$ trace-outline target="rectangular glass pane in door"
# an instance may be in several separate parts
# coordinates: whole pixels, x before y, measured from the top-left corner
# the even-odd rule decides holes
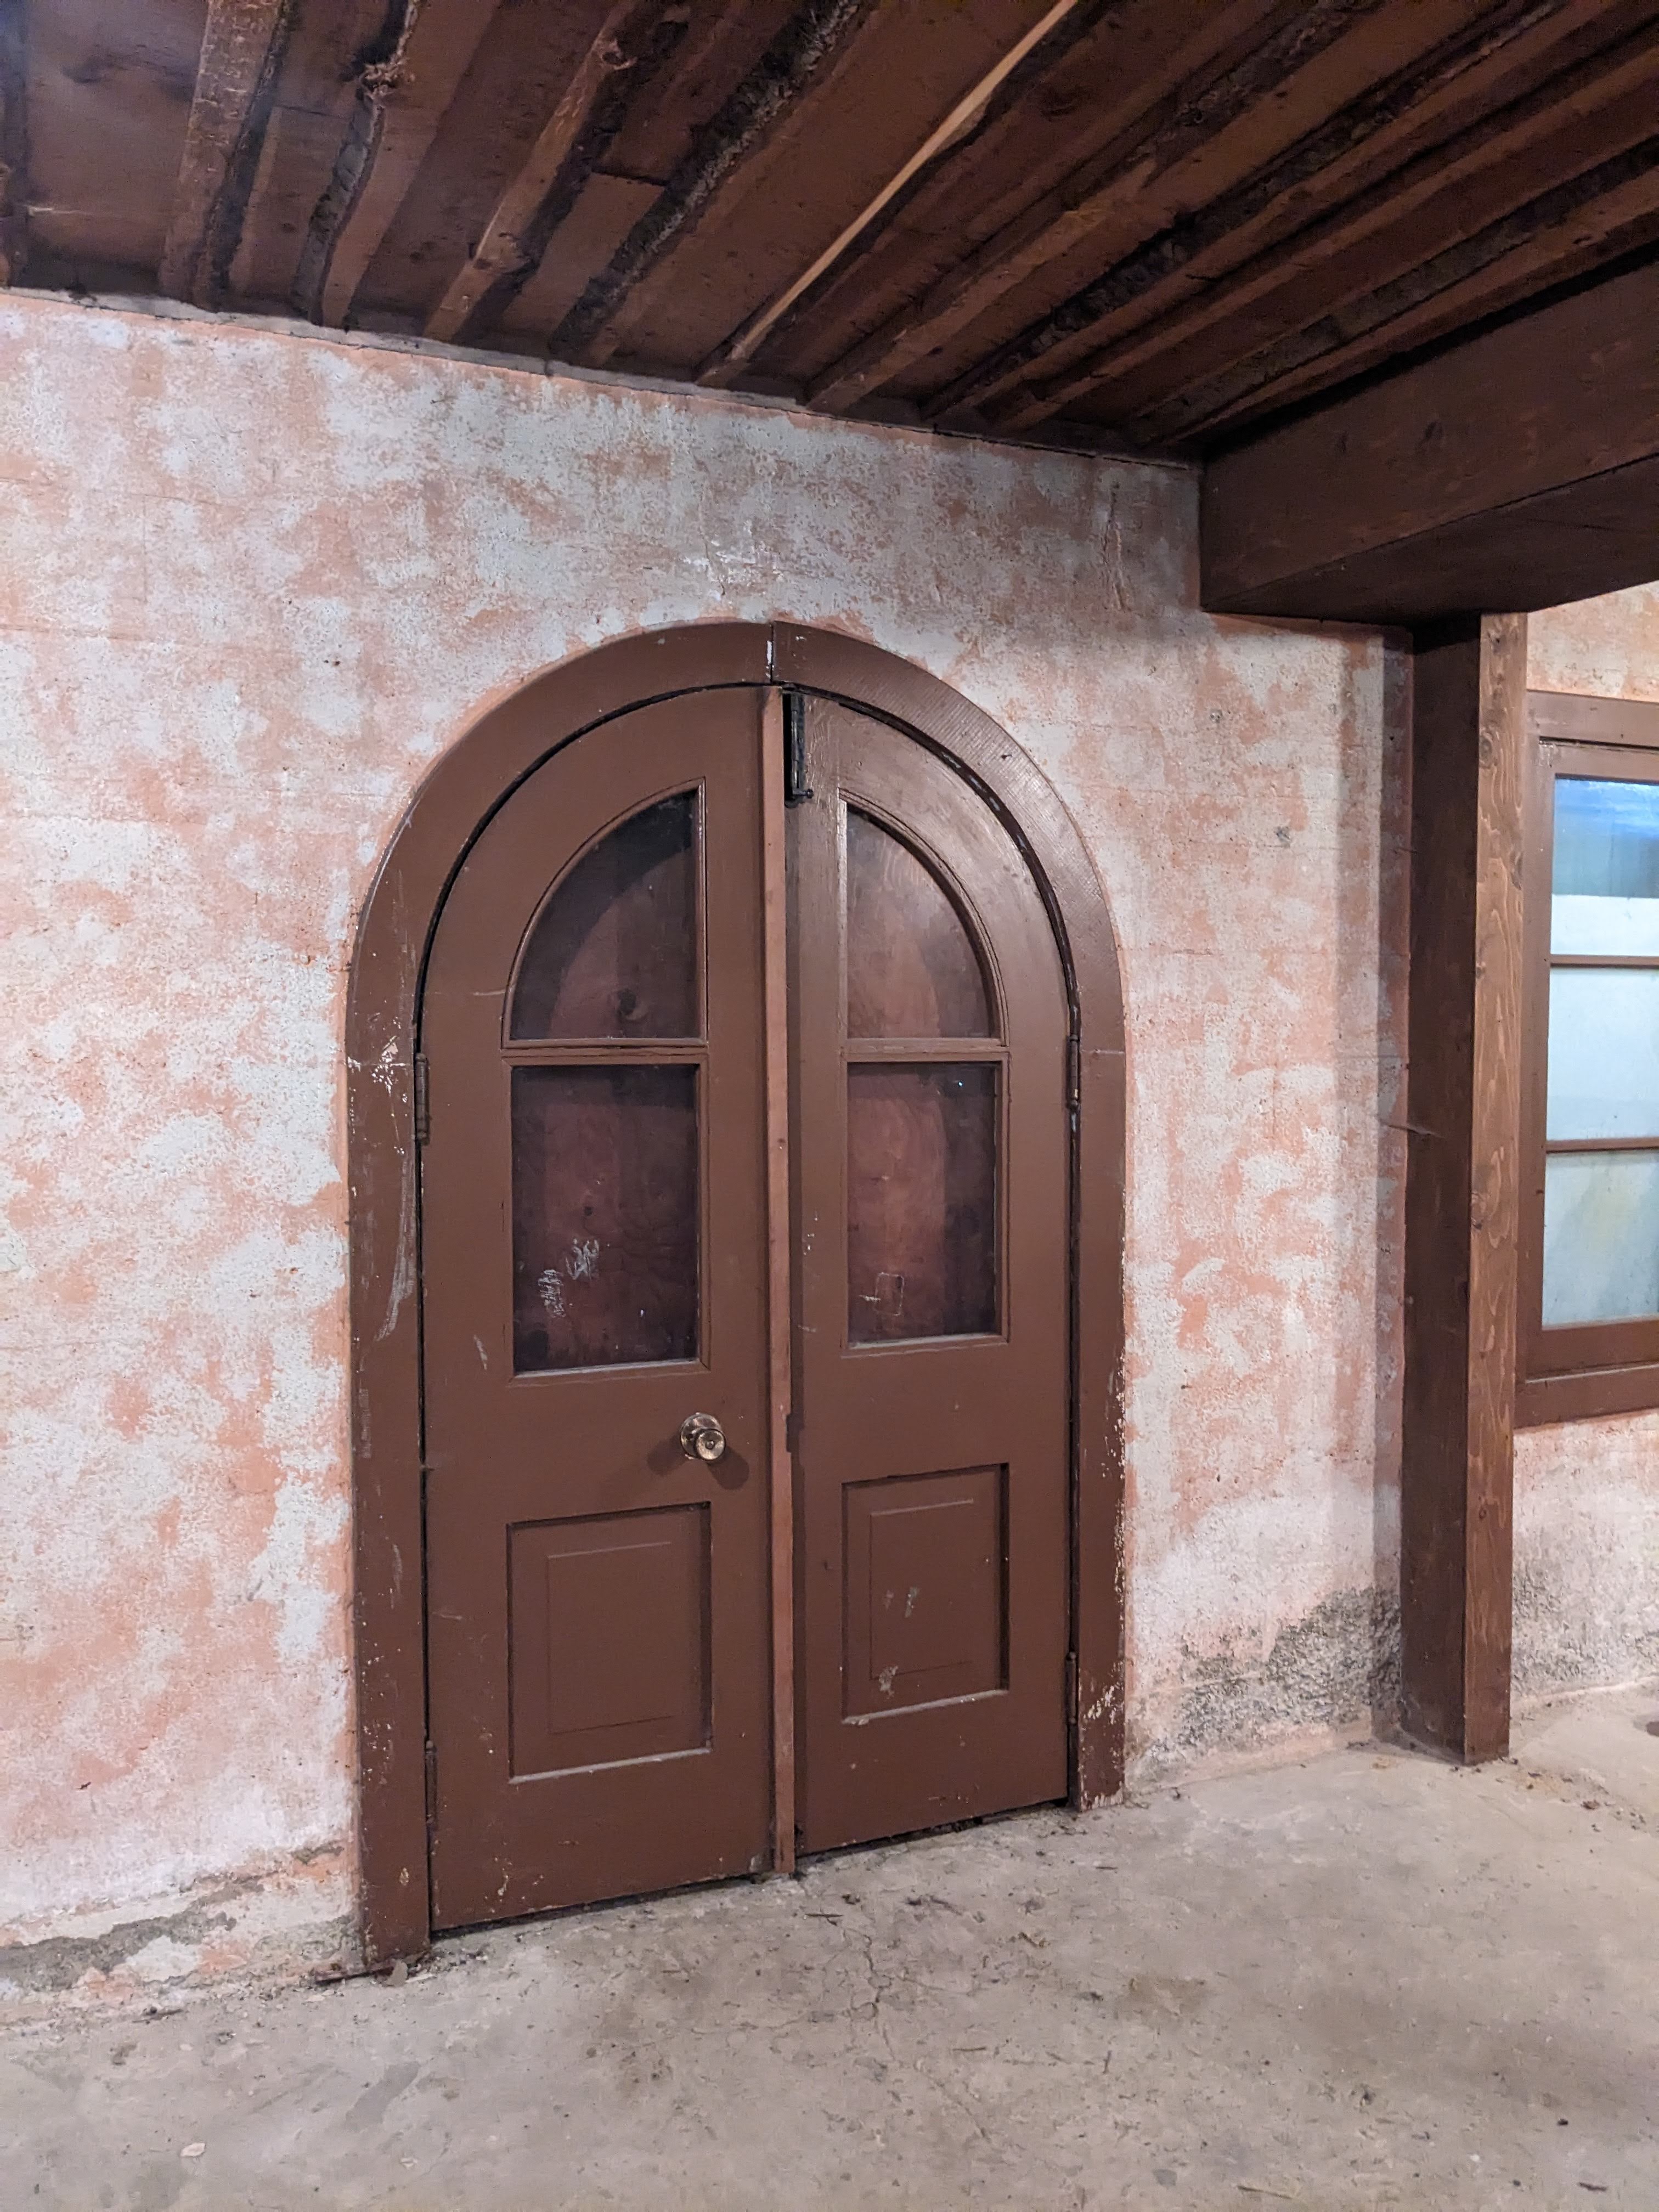
[[[698,1350],[699,1271],[698,1070],[692,1066],[518,1066],[512,1073],[514,1369],[520,1373],[696,1358]]]
[[[853,1345],[988,1333],[998,1328],[997,1152],[999,1068],[990,1062],[853,1065],[848,1070],[848,1342]]]

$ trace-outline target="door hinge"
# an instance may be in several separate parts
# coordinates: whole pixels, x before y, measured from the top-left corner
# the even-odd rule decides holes
[[[413,1087],[415,1139],[418,1146],[428,1142],[430,1133],[429,1072],[428,1057],[422,1053],[416,1053],[413,1065]]]
[[[437,1767],[435,1745],[428,1739],[425,1744],[425,1803],[427,1824],[429,1831],[435,1827],[437,1814]]]
[[[797,805],[811,799],[815,794],[806,781],[805,696],[797,690],[784,690],[782,697],[785,748],[784,800],[787,806]]]
[[[1081,1054],[1080,1038],[1073,1035],[1067,1041],[1066,1067],[1066,1103],[1069,1109],[1075,1109],[1080,1105]]]

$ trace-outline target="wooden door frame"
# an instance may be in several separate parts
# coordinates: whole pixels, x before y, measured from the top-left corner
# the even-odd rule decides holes
[[[552,668],[483,712],[431,768],[386,848],[361,914],[347,1001],[347,1131],[350,1291],[354,1661],[356,1705],[359,1904],[367,1962],[419,1954],[431,1941],[427,1858],[426,1684],[416,1056],[422,974],[446,892],[473,840],[520,783],[564,744],[635,708],[681,693],[713,688],[790,686],[826,694],[908,734],[952,766],[988,804],[1026,858],[1048,910],[1065,971],[1073,1024],[1073,1095],[1078,1103],[1073,1182],[1073,1802],[1094,1804],[1121,1788],[1123,1761],[1122,1419],[1125,1104],[1124,1030],[1118,957],[1105,895],[1081,837],[1052,786],[998,724],[937,678],[879,648],[838,634],[786,624],[714,623],[628,636]]]

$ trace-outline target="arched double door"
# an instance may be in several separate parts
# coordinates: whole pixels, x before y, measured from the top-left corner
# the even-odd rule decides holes
[[[731,687],[643,706],[565,745],[518,787],[474,842],[442,907],[420,1012],[426,1099],[420,1173],[433,1924],[447,1927],[758,1869],[777,1859],[1064,1796],[1067,1785],[1069,1365],[1067,1004],[1042,901],[1014,842],[970,785],[919,743],[841,703]]]

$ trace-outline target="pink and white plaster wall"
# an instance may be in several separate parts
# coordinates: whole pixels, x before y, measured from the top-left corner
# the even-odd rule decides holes
[[[1522,1432],[1516,1445],[1515,1520],[1515,1691],[1522,1704],[1571,1687],[1631,1681],[1659,1673],[1659,1412]],[[1534,614],[1528,629],[1529,684],[1537,690],[1659,702],[1659,584]]]
[[[1057,785],[1095,854],[1122,945],[1130,1067],[1127,1243],[1130,1731],[1138,1771],[1364,1719],[1389,1686],[1396,1574],[1403,688],[1379,640],[1211,621],[1196,610],[1194,482],[1184,472],[977,445],[284,330],[130,313],[12,294],[0,301],[0,767],[4,783],[3,1325],[7,1461],[0,1503],[0,1936],[56,1938],[59,1978],[161,1956],[201,1960],[256,1897],[278,1951],[338,1941],[349,1901],[352,1805],[341,1019],[355,917],[379,855],[420,775],[483,704],[549,664],[630,629],[716,617],[793,617],[866,635],[957,686],[1006,726]]]

